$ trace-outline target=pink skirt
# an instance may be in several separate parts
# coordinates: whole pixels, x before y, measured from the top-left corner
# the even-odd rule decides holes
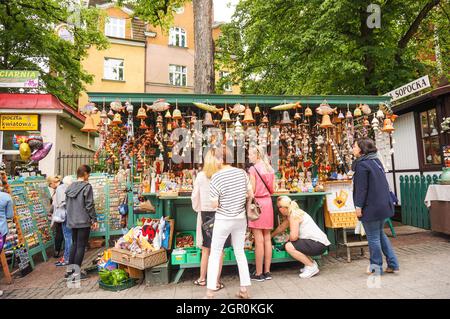
[[[270,197],[265,197],[261,198],[256,198],[256,201],[260,204],[261,208],[261,214],[259,219],[255,221],[249,221],[248,226],[249,228],[256,229],[264,229],[271,230],[273,229],[274,221],[274,215],[272,203],[272,198]]]

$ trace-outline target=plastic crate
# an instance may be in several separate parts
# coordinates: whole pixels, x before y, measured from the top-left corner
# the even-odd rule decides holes
[[[197,249],[194,250],[188,251],[187,250],[186,258],[186,262],[189,264],[200,264],[201,260],[201,250]]]
[[[253,250],[249,251],[251,250],[245,250],[245,254],[247,258],[247,260],[255,260],[255,251]]]
[[[274,250],[273,248],[272,254],[272,258],[275,259],[281,259],[286,257],[286,251],[280,250],[276,248]]]
[[[230,261],[231,259],[231,255],[234,255],[231,248],[225,248],[224,251],[224,261]]]
[[[110,285],[108,285],[104,283],[99,280],[99,287],[105,290],[116,292],[124,290],[132,287],[136,285],[136,280],[132,278],[129,278],[128,280],[121,284],[116,286]]]
[[[176,248],[190,249],[190,250],[195,249],[196,249],[195,244],[196,246],[196,231],[180,231],[182,232],[177,232],[174,237],[175,237],[174,240],[173,247]],[[184,236],[186,236],[187,235],[192,235],[193,237],[193,246],[191,247],[177,247],[176,244],[177,238]]]
[[[186,252],[185,249],[183,253],[178,252],[175,250],[173,250],[171,256],[171,264],[174,265],[185,264],[187,261],[187,250]]]
[[[229,248],[229,261],[236,261],[236,257],[234,253],[234,250],[231,248]]]
[[[164,263],[166,264],[162,264],[145,270],[145,281],[147,285],[156,285],[169,284],[170,280],[170,266],[169,262]]]

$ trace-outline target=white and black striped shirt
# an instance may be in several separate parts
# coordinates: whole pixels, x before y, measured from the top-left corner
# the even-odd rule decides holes
[[[212,176],[210,184],[210,198],[219,200],[219,206],[216,211],[216,218],[245,218],[246,202],[246,197],[249,181],[248,176],[244,170],[232,167],[218,172]]]

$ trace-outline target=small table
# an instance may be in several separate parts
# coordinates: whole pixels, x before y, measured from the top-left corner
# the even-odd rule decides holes
[[[431,230],[438,232],[441,232],[446,234],[450,234],[450,185],[443,185],[433,184],[429,186],[424,202],[429,209],[431,226]]]

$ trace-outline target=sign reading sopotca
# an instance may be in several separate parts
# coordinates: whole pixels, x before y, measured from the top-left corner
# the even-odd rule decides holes
[[[2,114],[0,117],[0,130],[4,130],[11,131],[9,130],[18,131],[23,131],[38,130],[39,119],[37,115],[19,114],[21,115],[15,114]]]
[[[427,75],[420,78],[394,90],[383,95],[388,95],[392,97],[391,102],[407,96],[420,91],[429,87],[431,87],[430,81],[428,75]]]

